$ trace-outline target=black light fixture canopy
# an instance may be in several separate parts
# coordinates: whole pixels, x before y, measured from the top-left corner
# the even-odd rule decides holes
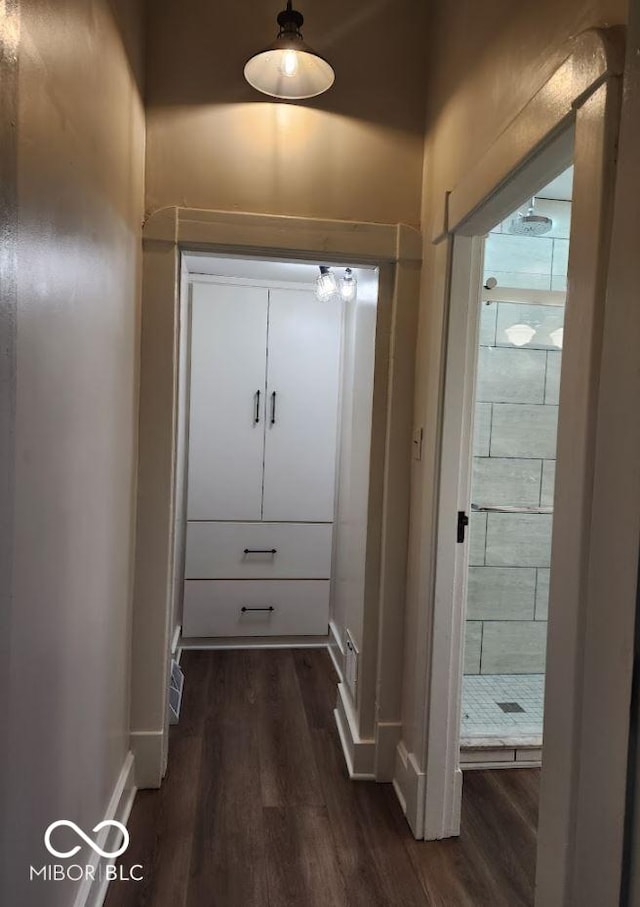
[[[275,41],[264,50],[251,57],[247,62],[244,69],[245,78],[256,90],[273,97],[289,100],[300,100],[314,97],[327,91],[335,82],[335,74],[331,65],[305,42],[301,32],[305,17],[298,11],[293,9],[292,0],[288,0],[286,9],[280,12],[277,17],[279,32]]]

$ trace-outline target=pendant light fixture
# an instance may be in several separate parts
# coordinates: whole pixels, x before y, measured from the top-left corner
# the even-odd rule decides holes
[[[346,302],[351,302],[355,300],[357,296],[357,281],[354,276],[351,268],[346,268],[344,276],[338,280],[329,266],[319,266],[320,274],[316,280],[315,287],[315,295],[320,301],[325,302],[332,300],[342,300]]]
[[[354,276],[351,268],[347,268],[345,274],[340,283],[340,295],[345,302],[351,302],[355,300],[357,295],[357,282]]]
[[[315,294],[318,299],[323,302],[329,301],[339,295],[338,281],[329,267],[325,266],[319,266],[320,274],[316,280]]]
[[[288,0],[286,9],[280,12],[277,17],[279,32],[275,41],[264,50],[251,57],[245,65],[244,74],[246,79],[256,90],[273,97],[288,100],[298,100],[311,98],[323,93],[331,87],[335,79],[335,73],[330,64],[307,45],[302,36],[301,30],[304,20],[302,14],[292,8],[292,0]]]

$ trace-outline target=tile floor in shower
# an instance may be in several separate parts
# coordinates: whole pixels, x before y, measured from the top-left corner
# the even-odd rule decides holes
[[[518,675],[464,675],[463,680],[461,735],[461,746],[493,745],[540,746],[542,741],[544,682],[544,674]]]

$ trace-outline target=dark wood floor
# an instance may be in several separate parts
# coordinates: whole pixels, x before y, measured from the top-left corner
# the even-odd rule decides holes
[[[526,770],[466,773],[464,783],[462,837],[442,842],[417,842],[411,836],[391,785],[348,780],[333,719],[336,679],[327,653],[319,650],[244,651],[190,652],[183,659],[186,681],[181,723],[172,733],[168,774],[161,790],[139,792],[130,820],[131,844],[124,865],[144,863],[146,881],[112,883],[105,907],[360,907],[532,907],[538,788],[538,771]]]

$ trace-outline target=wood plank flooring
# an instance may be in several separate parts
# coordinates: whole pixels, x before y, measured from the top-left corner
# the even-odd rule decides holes
[[[131,844],[122,865],[144,864],[144,882],[113,882],[104,907],[532,907],[539,771],[531,770],[472,772],[465,774],[461,838],[442,842],[417,842],[411,836],[391,785],[349,781],[332,715],[336,697],[336,678],[328,655],[322,650],[240,650],[185,653],[182,664],[186,677],[181,723],[172,732],[168,773],[161,791],[142,791],[137,795],[130,822]]]

